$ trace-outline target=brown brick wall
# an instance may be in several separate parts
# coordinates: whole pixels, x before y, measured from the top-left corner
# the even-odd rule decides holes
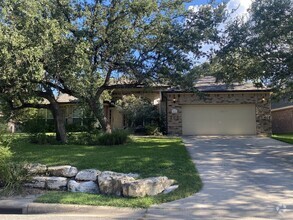
[[[293,106],[290,108],[286,108],[272,111],[272,131],[277,134],[280,133],[293,133]]]
[[[256,110],[256,131],[258,135],[270,135],[272,130],[271,119],[271,113],[270,92],[265,92],[261,93],[213,93],[207,94],[201,98],[197,94],[185,93],[166,93],[167,105],[168,134],[173,134],[182,135],[182,110],[181,106],[188,104],[251,104],[255,104]],[[176,114],[172,113],[172,108],[177,110]]]

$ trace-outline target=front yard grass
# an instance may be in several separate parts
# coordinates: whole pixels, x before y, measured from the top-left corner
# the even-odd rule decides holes
[[[136,207],[145,208],[151,205],[175,200],[189,196],[199,191],[202,185],[200,178],[191,160],[189,155],[180,138],[154,137],[133,137],[131,142],[124,145],[116,146],[92,146],[70,145],[36,145],[27,143],[23,141],[19,141],[11,148],[15,153],[15,161],[25,161],[33,163],[42,163],[50,166],[55,165],[69,165],[76,166],[79,170],[89,168],[96,168],[102,171],[108,170],[127,173],[131,172],[140,174],[141,177],[166,176],[177,181],[179,188],[170,194],[151,197],[139,198],[122,198],[111,196],[97,195],[81,193],[59,192],[50,192],[38,198],[36,202],[93,205],[114,206],[121,207]]]
[[[293,134],[275,134],[271,136],[273,137],[271,138],[277,139],[275,140],[279,140],[290,144],[293,144]]]

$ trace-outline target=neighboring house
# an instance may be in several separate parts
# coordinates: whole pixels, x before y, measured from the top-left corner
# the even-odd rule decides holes
[[[122,89],[114,91],[112,95],[112,100],[104,103],[104,110],[112,129],[119,128],[124,128],[124,119],[122,115],[115,106],[115,101],[122,97],[122,95],[132,94],[148,98],[153,104],[158,106],[160,112],[166,115],[167,130],[168,134],[181,135],[270,135],[272,130],[271,117],[271,107],[270,90],[263,88],[255,88],[252,83],[240,84],[236,84],[232,87],[228,87],[225,83],[215,83],[215,77],[205,77],[197,82],[195,86],[202,94],[170,89],[163,87],[155,87],[149,88],[139,87],[131,89]],[[79,117],[78,113],[75,115],[77,100],[73,97],[68,96],[66,101],[65,96],[62,98],[64,105],[64,112],[67,123],[71,123],[75,120],[74,116]]]
[[[272,103],[272,131],[274,134],[287,133],[293,133],[293,105],[292,101],[291,103],[285,100],[283,100],[281,101],[276,103]]]

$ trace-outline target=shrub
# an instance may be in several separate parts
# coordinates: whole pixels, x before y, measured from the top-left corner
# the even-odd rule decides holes
[[[135,128],[139,126],[143,126],[145,125],[158,123],[160,120],[160,115],[157,107],[153,105],[150,101],[142,97],[137,97],[133,95],[129,95],[127,96],[123,96],[122,99],[121,99],[116,102],[116,105],[119,111],[124,115],[126,122],[127,127],[131,128]]]
[[[0,146],[0,172],[2,171],[2,167],[5,166],[6,163],[10,161],[12,156],[12,152],[11,152],[9,147]]]
[[[9,133],[7,129],[7,125],[6,123],[1,121],[0,124],[0,146],[8,147],[12,142],[14,137],[11,133]]]
[[[128,138],[128,132],[124,130],[115,130],[111,133],[102,133],[98,130],[94,131],[96,132],[90,132],[92,133],[87,132],[73,133],[69,133],[69,144],[86,145],[118,145],[126,143],[126,142]]]
[[[0,185],[3,189],[0,189],[0,194],[9,195],[19,192],[22,188],[22,184],[28,180],[29,176],[27,172],[24,168],[23,164],[13,162],[12,158],[13,154],[10,149],[9,147],[0,146]]]
[[[47,144],[59,144],[59,143],[55,138],[54,136],[47,135],[44,133],[33,133],[35,134],[30,134],[29,139],[30,142],[34,144],[38,144],[42,145]]]
[[[163,134],[160,132],[160,128],[154,125],[146,125],[145,128],[145,134],[147,135],[151,135],[160,136]]]
[[[5,181],[4,181],[6,173],[5,175],[5,172],[7,164],[10,160],[12,156],[12,152],[10,151],[9,147],[6,147],[0,146],[0,187],[3,187],[5,185]]]
[[[69,144],[86,145],[97,145],[99,141],[100,132],[97,130],[94,132],[90,132],[92,133],[87,132],[73,133],[69,133],[68,137],[69,143]]]
[[[25,132],[32,134],[40,133],[51,132],[55,130],[54,127],[54,122],[53,120],[49,120],[47,121],[44,119],[40,117],[34,117],[36,118],[26,120],[22,125],[22,131]]]
[[[27,171],[24,169],[22,164],[16,163],[13,160],[13,154],[10,149],[9,147],[11,144],[13,140],[13,136],[12,135],[7,133],[7,128],[5,124],[1,123],[0,130],[0,188],[0,194],[9,195],[20,191],[22,187],[23,182],[28,179]]]
[[[124,130],[115,130],[111,133],[105,133],[101,135],[100,136],[98,140],[99,144],[104,145],[120,145],[126,143],[126,142],[128,138],[128,132]]]

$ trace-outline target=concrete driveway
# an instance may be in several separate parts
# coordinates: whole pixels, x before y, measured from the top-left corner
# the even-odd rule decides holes
[[[286,144],[266,137],[200,137],[183,137],[184,141],[193,161],[196,165],[204,184],[203,188],[199,193],[187,198],[172,202],[154,206],[147,211],[145,219],[156,219],[160,218],[169,219],[231,219],[235,218],[248,219],[293,219],[293,145]]]

